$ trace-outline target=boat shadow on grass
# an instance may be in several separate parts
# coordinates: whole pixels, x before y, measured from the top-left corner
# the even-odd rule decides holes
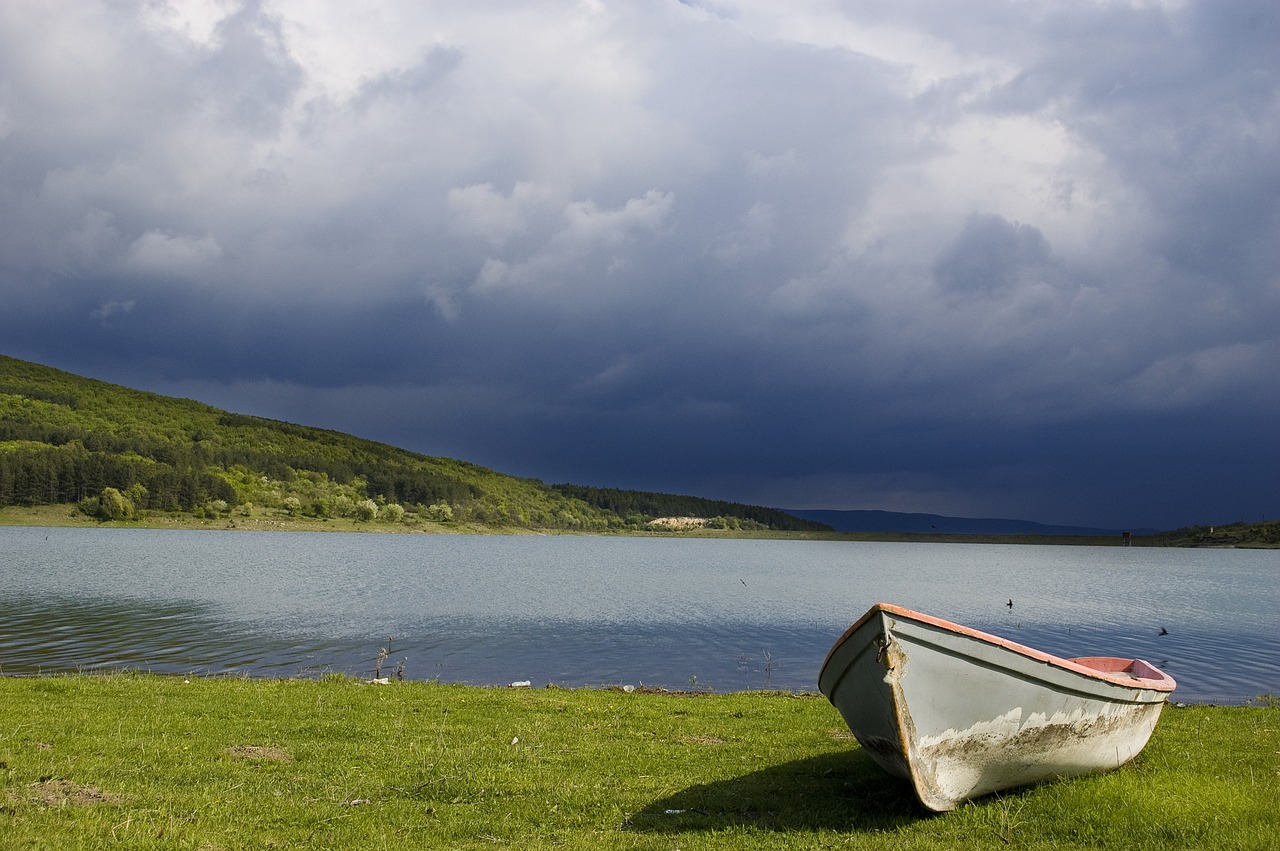
[[[739,777],[693,786],[658,800],[630,816],[623,828],[638,833],[676,833],[714,831],[741,825],[784,831],[800,830],[887,831],[935,816],[920,806],[909,784],[885,773],[865,753],[858,750],[818,756],[777,765]]]

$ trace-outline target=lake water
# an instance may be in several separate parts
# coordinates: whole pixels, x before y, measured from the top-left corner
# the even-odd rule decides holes
[[[1146,658],[1179,680],[1175,701],[1240,703],[1264,693],[1280,694],[1280,631],[1277,626],[1280,555],[1277,551],[648,538],[275,533],[0,527],[0,674],[130,669],[174,673],[316,676],[330,671],[371,677],[378,650],[392,640],[384,677],[403,662],[405,678],[481,684],[639,685],[672,688],[816,690],[817,672],[834,640],[875,601],[906,605],[1064,656],[1107,655]]]

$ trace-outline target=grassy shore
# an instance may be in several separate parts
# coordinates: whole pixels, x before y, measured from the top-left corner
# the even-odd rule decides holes
[[[327,532],[426,532],[475,534],[496,531],[512,534],[529,533],[527,529],[498,530],[478,524],[417,522],[413,523],[368,522],[347,518],[322,519],[303,516],[293,517],[282,511],[256,509],[248,516],[238,514],[212,518],[177,512],[172,513],[150,512],[136,519],[117,521],[103,521],[86,515],[70,505],[0,506],[0,526],[28,526],[74,528],[190,529],[195,530],[292,531]]]
[[[369,685],[337,677],[322,681],[209,679],[128,675],[0,678],[0,848],[354,848],[634,848],[638,849],[841,848],[1270,848],[1280,833],[1280,708],[1168,708],[1144,754],[1116,772],[984,798],[945,815],[929,815],[916,804],[907,787],[878,770],[850,738],[837,713],[821,697],[770,693],[664,695],[605,690],[493,689],[423,683]]]

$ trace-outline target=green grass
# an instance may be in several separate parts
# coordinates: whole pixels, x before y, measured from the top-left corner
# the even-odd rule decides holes
[[[1280,836],[1280,709],[1270,707],[1167,709],[1145,753],[1118,772],[986,798],[941,816],[921,811],[906,787],[878,770],[848,737],[837,713],[820,697],[767,693],[660,695],[605,690],[491,689],[423,683],[370,686],[337,676],[320,682],[115,675],[0,679],[0,848],[638,848],[642,849],[761,848],[1267,848]]]
[[[339,532],[499,534],[538,534],[528,528],[491,526],[477,523],[436,523],[412,520],[400,523],[359,521],[352,518],[338,518],[290,517],[282,511],[254,508],[248,517],[240,513],[217,518],[198,518],[187,512],[148,512],[135,519],[115,521],[104,521],[84,514],[71,505],[55,504],[49,505],[0,507],[0,527],[13,526],[139,529],[167,529],[314,532]]]

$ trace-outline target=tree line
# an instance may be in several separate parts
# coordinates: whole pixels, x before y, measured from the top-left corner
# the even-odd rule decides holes
[[[0,454],[0,506],[76,503],[97,495],[107,488],[131,492],[137,507],[165,511],[189,511],[212,500],[236,501],[235,490],[226,480],[204,469],[191,466],[177,467],[140,456],[130,457],[90,451],[78,442],[59,446],[31,444],[15,446]]]

